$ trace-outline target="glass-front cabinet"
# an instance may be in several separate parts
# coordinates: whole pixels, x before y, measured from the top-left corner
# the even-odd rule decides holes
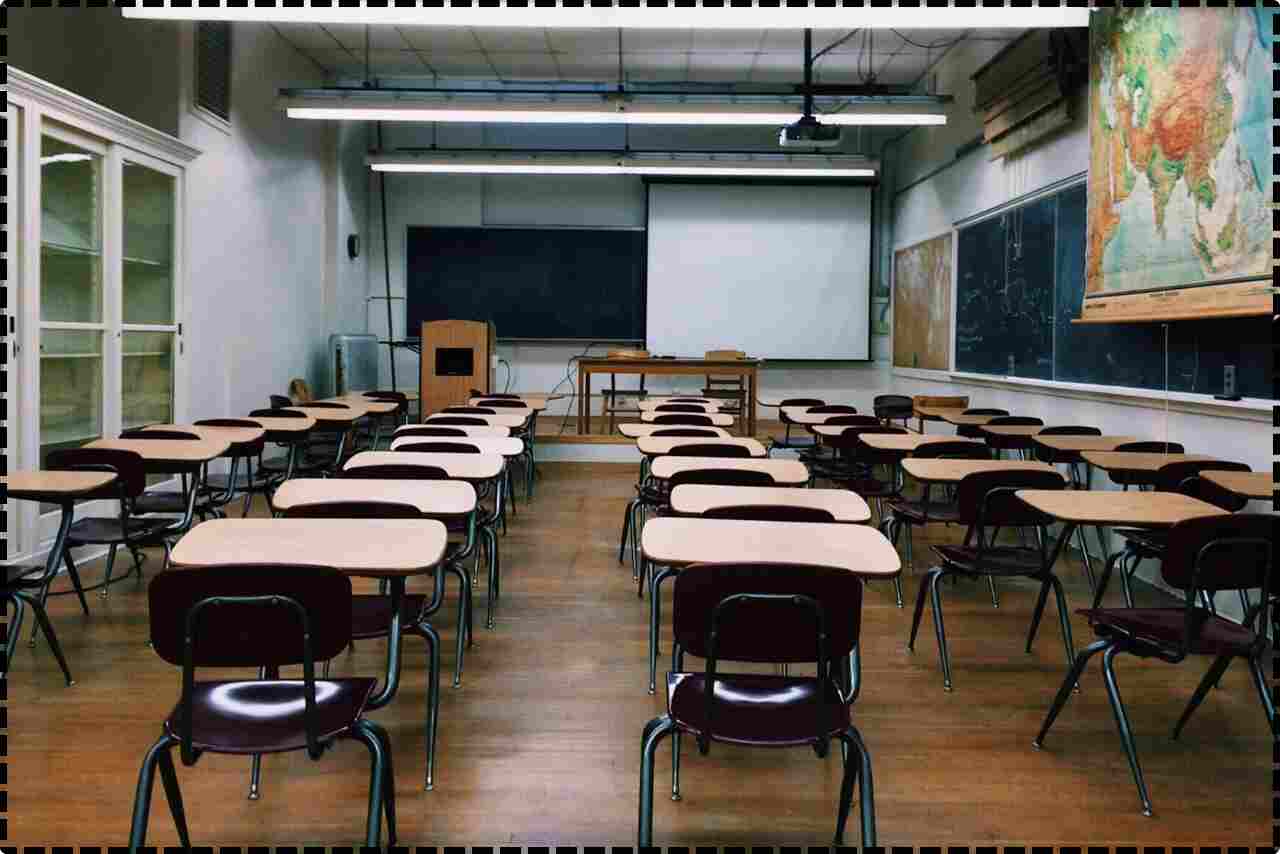
[[[178,140],[12,68],[9,79],[7,170],[9,298],[4,321],[9,358],[7,388],[9,470],[39,469],[53,450],[76,447],[144,424],[182,421],[186,411],[182,335],[183,331],[184,170],[199,152]],[[22,502],[9,506],[8,559],[41,553],[52,539],[57,518],[52,507],[33,508]]]

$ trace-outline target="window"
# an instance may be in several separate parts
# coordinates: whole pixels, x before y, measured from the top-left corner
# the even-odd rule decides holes
[[[196,105],[225,121],[230,122],[232,25],[225,22],[201,22],[196,25],[196,54],[195,93]]]

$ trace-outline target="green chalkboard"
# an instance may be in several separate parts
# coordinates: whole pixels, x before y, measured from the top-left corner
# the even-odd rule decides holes
[[[1123,387],[1164,390],[1166,379],[1166,333],[1168,340],[1168,387],[1171,391],[1221,395],[1224,365],[1236,365],[1238,393],[1246,397],[1273,398],[1271,317],[1120,324],[1076,324],[1083,301],[1086,236],[1086,187],[1082,182],[958,230],[956,370],[968,372]]]

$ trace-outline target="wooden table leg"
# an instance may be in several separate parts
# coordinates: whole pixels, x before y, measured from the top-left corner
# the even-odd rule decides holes
[[[751,368],[748,373],[748,381],[749,391],[748,398],[745,405],[749,407],[746,420],[747,424],[747,437],[754,438],[756,434],[756,410],[757,384],[758,374],[756,368]]]
[[[579,367],[577,380],[578,406],[577,428],[579,435],[585,435],[587,430],[584,421],[584,396],[583,392],[586,369]]]

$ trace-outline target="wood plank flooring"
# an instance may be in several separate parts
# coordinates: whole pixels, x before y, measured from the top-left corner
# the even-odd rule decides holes
[[[879,844],[1269,845],[1271,738],[1244,668],[1233,666],[1176,743],[1168,734],[1208,662],[1176,666],[1124,658],[1117,668],[1157,815],[1142,818],[1096,663],[1091,666],[1040,753],[1030,745],[1065,668],[1055,615],[1048,613],[1032,655],[1022,651],[1034,593],[1028,585],[1005,584],[1000,609],[992,609],[985,585],[946,586],[944,602],[956,691],[944,694],[928,613],[914,655],[905,651],[911,606],[898,610],[888,583],[869,585],[864,612],[863,690],[853,714],[873,755]],[[421,642],[407,639],[405,681],[396,702],[373,716],[391,731],[396,766],[401,844],[635,844],[640,737],[645,721],[663,711],[663,699],[646,695],[646,603],[637,599],[629,570],[616,563],[619,524],[636,475],[633,465],[546,464],[532,505],[521,503],[503,542],[504,591],[495,632],[478,627],[460,690],[443,689],[436,790],[422,791],[425,672]],[[178,694],[180,674],[146,647],[146,589],[130,580],[115,587],[106,601],[91,593],[92,616],[82,617],[73,597],[57,597],[50,610],[78,684],[66,689],[44,644],[28,650],[29,615],[8,688],[8,828],[10,841],[23,845],[124,844],[138,767]],[[808,750],[747,750],[715,745],[705,758],[685,739],[681,803],[668,800],[670,750],[664,745],[657,763],[656,845],[827,845],[831,841],[840,776],[838,754],[820,761]],[[313,763],[302,754],[266,758],[261,801],[247,801],[248,759],[208,755],[194,768],[178,767],[194,845],[352,845],[363,839],[368,771],[367,751],[350,741]],[[382,669],[383,645],[365,641],[336,664],[337,673],[373,675]],[[174,846],[177,838],[157,785],[148,843]],[[1073,608],[1088,604],[1083,574],[1074,566],[1061,570]],[[451,608],[440,619],[446,675],[453,665]],[[915,548],[921,569],[904,579],[906,597],[913,601],[927,552],[920,537]],[[1077,649],[1093,638],[1083,619],[1073,619]],[[1156,602],[1162,594],[1141,588],[1140,601]],[[149,578],[160,564],[157,551],[145,566]],[[86,580],[101,577],[100,564],[85,571]],[[932,537],[955,538],[957,531],[940,529]],[[856,820],[846,841],[857,845]]]

